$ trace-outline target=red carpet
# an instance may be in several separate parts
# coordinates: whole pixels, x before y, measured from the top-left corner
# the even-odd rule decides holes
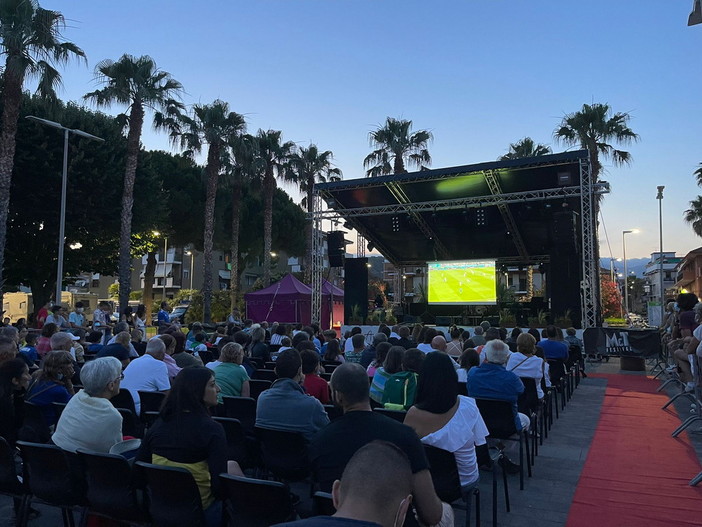
[[[700,465],[685,433],[675,439],[669,434],[681,423],[679,418],[660,409],[668,397],[655,392],[660,383],[643,376],[627,375],[592,375],[608,379],[608,383],[599,422],[569,512],[567,527],[615,527],[697,526],[702,525],[702,486],[698,488],[689,487],[688,483],[700,470]]]

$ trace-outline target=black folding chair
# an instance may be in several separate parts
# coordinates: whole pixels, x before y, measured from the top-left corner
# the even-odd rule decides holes
[[[183,468],[162,466],[141,462],[136,462],[134,466],[143,472],[147,483],[148,503],[148,510],[154,525],[161,527],[180,527],[186,525],[190,527],[205,527],[205,521],[199,489],[192,475],[188,470]]]
[[[24,412],[22,426],[18,432],[18,438],[24,441],[35,443],[50,443],[51,432],[42,412],[41,407],[33,403],[24,401]]]
[[[249,468],[252,464],[249,453],[249,447],[245,431],[240,421],[237,419],[225,417],[214,417],[213,419],[222,425],[224,429],[227,441],[227,459],[236,461],[242,468]]]
[[[269,361],[264,363],[264,369],[269,370],[274,370],[275,368],[275,362],[273,361]]]
[[[373,411],[391,418],[401,423],[403,423],[406,416],[407,412],[402,410],[394,410],[383,408],[374,408]]]
[[[122,408],[116,408],[122,417],[122,436],[129,436],[137,438],[143,438],[144,432],[143,426],[135,416],[133,412],[130,410]]]
[[[330,421],[333,421],[339,417],[343,416],[343,409],[340,407],[333,404],[325,404],[323,406],[325,410]]]
[[[560,406],[561,410],[565,409],[566,401],[568,394],[568,387],[567,374],[564,361],[556,359],[548,359],[547,361],[549,365],[551,385],[555,388],[554,394],[560,394],[561,402]],[[556,396],[555,401],[557,408],[558,406],[558,397]],[[556,415],[558,418],[558,411]]]
[[[256,417],[256,400],[250,397],[233,397],[225,396],[222,398],[224,408],[225,416],[239,420],[244,428],[247,434],[253,437]]]
[[[465,526],[469,527],[472,509],[472,497],[475,496],[476,504],[476,526],[480,526],[480,492],[477,486],[467,493],[463,492],[454,453],[428,445],[424,445],[424,450],[428,460],[433,483],[436,494],[442,501],[450,504],[455,507],[464,509],[466,513]],[[459,499],[463,501],[463,506],[453,504]]]
[[[139,390],[138,393],[140,400],[140,417],[143,421],[146,412],[160,412],[162,406],[166,398],[166,394],[162,392],[144,391]]]
[[[310,474],[310,464],[308,458],[308,442],[303,435],[299,433],[262,428],[257,426],[255,430],[260,443],[262,459],[265,469],[271,473],[274,478],[292,482],[305,480]]]
[[[136,416],[136,412],[134,400],[132,396],[130,391],[124,388],[120,388],[119,393],[110,399],[110,401],[115,408],[123,408],[129,410]]]
[[[336,509],[333,503],[333,498],[331,494],[326,492],[316,491],[313,496],[313,515],[318,516],[331,516],[336,513]]]
[[[528,416],[531,419],[530,430],[532,434],[531,455],[532,465],[534,464],[535,458],[538,454],[538,449],[540,425],[543,423],[541,407],[536,386],[536,382],[534,378],[524,377],[520,377],[525,389],[518,399],[518,411]]]
[[[228,503],[225,509],[227,521],[226,525],[230,527],[246,526],[251,527],[266,527],[294,519],[296,514],[293,505],[288,485],[280,482],[255,479],[224,474],[220,474],[220,480],[225,498]]]
[[[532,477],[528,430],[518,430],[515,421],[516,417],[512,403],[508,401],[483,398],[475,398],[477,406],[489,432],[491,438],[506,441],[518,441],[519,445],[520,490],[524,490],[524,454],[526,450],[526,457],[528,476]],[[517,439],[513,438],[517,435]]]
[[[57,423],[60,418],[62,413],[65,408],[67,403],[53,402],[52,404],[54,408],[57,418]]]
[[[4,495],[13,498],[14,502],[15,516],[15,524],[20,527],[26,525],[27,504],[30,497],[29,493],[16,471],[16,467],[14,455],[14,450],[4,438],[0,436],[0,495]]]
[[[28,509],[33,501],[37,499],[44,503],[61,509],[64,527],[75,527],[74,511],[80,512],[81,520],[81,526],[86,512],[85,485],[81,470],[76,462],[77,456],[73,456],[69,460],[69,454],[55,445],[51,445],[18,441],[16,445],[20,448],[21,456],[24,462],[24,480],[28,487],[31,495],[24,506]]]
[[[87,491],[86,495],[89,513],[108,518],[120,522],[144,525],[151,523],[144,503],[139,498],[131,466],[128,460],[120,455],[92,452],[77,452],[85,468]]]
[[[253,379],[249,380],[250,397],[257,400],[259,395],[264,391],[268,389],[272,384],[272,382],[267,380]]]
[[[278,378],[275,371],[267,369],[258,369],[253,374],[252,379],[259,380],[263,380],[273,382]]]

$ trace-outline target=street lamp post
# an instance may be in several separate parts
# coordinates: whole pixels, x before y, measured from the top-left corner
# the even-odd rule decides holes
[[[55,300],[56,304],[60,304],[62,287],[65,240],[65,222],[67,193],[68,161],[68,140],[71,133],[87,139],[104,142],[104,139],[93,135],[78,129],[72,129],[65,127],[59,123],[34,116],[26,116],[26,118],[44,125],[62,130],[64,134],[64,145],[62,175],[61,197],[59,230],[57,271],[56,294]]]
[[[164,267],[163,290],[163,301],[166,301],[166,293],[167,269],[167,253],[168,247],[167,240],[167,236],[164,236]]]
[[[659,240],[660,244],[659,251],[660,249],[659,260],[659,278],[660,310],[660,321],[659,326],[663,324],[663,320],[665,311],[664,300],[664,286],[663,263],[663,234],[662,211],[662,203],[664,186],[657,186],[658,193],[656,198],[659,202]]]
[[[191,257],[190,266],[190,292],[191,290],[190,296],[192,299],[193,282],[194,260],[194,251],[188,251],[185,253]]]

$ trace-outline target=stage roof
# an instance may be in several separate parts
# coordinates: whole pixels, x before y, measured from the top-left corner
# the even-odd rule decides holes
[[[434,260],[493,258],[507,262],[535,262],[548,255],[552,246],[554,213],[573,211],[580,217],[580,162],[588,159],[587,149],[522,159],[491,162],[430,170],[411,173],[316,184],[315,188],[330,208],[323,217],[339,216],[345,223],[346,228],[355,228],[388,259],[397,265],[412,265]],[[607,183],[602,183],[599,192],[606,192]]]

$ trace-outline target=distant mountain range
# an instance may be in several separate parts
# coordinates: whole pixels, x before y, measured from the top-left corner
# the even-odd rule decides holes
[[[633,272],[638,278],[643,278],[646,265],[650,260],[650,258],[627,258],[627,269],[630,274]],[[623,273],[624,265],[624,261],[614,261],[614,266],[617,273]],[[602,269],[610,269],[610,258],[601,258],[600,260]]]

